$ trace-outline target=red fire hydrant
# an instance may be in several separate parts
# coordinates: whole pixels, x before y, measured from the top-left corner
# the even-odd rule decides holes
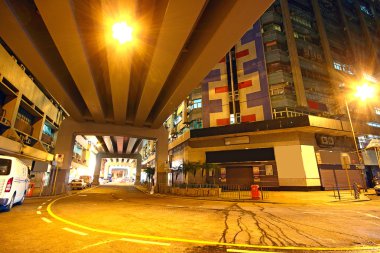
[[[260,196],[259,185],[251,185],[251,195],[252,199],[257,200],[261,199],[260,198]]]

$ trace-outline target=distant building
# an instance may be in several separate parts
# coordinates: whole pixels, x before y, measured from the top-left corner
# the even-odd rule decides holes
[[[351,182],[369,183],[372,177],[380,173],[375,151],[362,151],[371,139],[380,137],[380,107],[373,104],[363,107],[348,97],[352,83],[360,81],[365,74],[367,78],[378,73],[379,61],[380,1],[326,0],[278,0],[266,11],[260,19],[215,66],[200,84],[166,121],[165,125],[169,132],[169,155],[174,177],[170,175],[171,182],[195,181],[179,176],[176,170],[185,161],[198,161],[218,164],[219,168],[214,174],[204,175],[196,174],[195,183],[213,183],[224,184],[259,185],[281,189],[329,189],[333,187],[348,188],[346,168]],[[356,153],[344,101],[346,95],[350,110],[363,163],[360,162]]]

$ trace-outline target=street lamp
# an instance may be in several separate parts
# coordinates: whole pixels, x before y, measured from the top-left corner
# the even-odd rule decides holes
[[[361,85],[356,86],[356,92],[354,96],[364,102],[365,101],[374,97],[375,95],[375,88],[374,86],[370,86],[367,82],[365,82]],[[354,129],[351,116],[349,109],[347,100],[346,96],[344,96],[345,104],[348,117],[350,125],[354,143],[356,152],[358,159],[360,165],[362,165],[362,158],[359,152],[359,149],[356,140],[355,132]],[[351,192],[351,185],[349,175],[346,166],[346,174],[348,182],[348,184],[350,192]],[[366,186],[364,180],[364,174],[363,177],[363,182],[366,190]],[[370,81],[374,81],[372,78]]]
[[[119,41],[120,44],[123,44],[132,40],[133,36],[132,38],[133,28],[130,26],[126,24],[128,23],[124,22],[117,22],[112,26],[113,38]]]

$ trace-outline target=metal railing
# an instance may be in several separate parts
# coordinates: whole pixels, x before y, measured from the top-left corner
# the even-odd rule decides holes
[[[251,185],[227,185],[205,184],[175,184],[171,186],[167,186],[166,184],[159,184],[156,190],[160,193],[170,194],[182,196],[188,196],[215,199],[243,200],[252,200]],[[265,199],[269,199],[269,195],[270,187],[263,187],[259,186],[259,199],[263,200]]]

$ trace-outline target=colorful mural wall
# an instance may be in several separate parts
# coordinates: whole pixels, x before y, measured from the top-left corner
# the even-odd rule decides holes
[[[209,127],[227,125],[232,123],[249,122],[268,120],[272,118],[268,85],[260,23],[258,21],[226,55],[209,73],[201,83],[202,91],[203,113],[203,127]]]

